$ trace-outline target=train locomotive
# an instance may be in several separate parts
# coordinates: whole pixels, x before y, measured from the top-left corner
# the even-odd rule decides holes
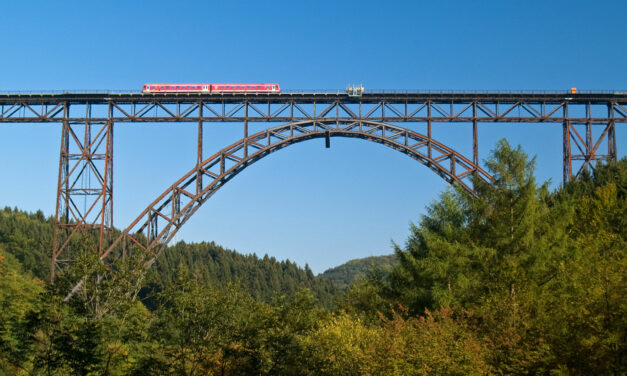
[[[278,84],[274,83],[216,83],[212,84],[208,83],[198,83],[194,84],[147,84],[143,85],[142,90],[143,93],[280,93],[280,88]]]

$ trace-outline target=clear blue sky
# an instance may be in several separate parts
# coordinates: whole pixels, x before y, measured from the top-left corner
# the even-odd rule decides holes
[[[0,7],[0,90],[138,90],[146,82],[278,82],[283,89],[341,89],[348,83],[363,83],[367,89],[561,89],[627,89],[626,1],[583,1],[318,1],[309,3],[293,1],[144,1],[6,1]],[[403,244],[411,221],[417,221],[424,209],[447,186],[436,174],[402,154],[362,140],[332,139],[331,149],[324,149],[323,139],[301,143],[267,157],[236,177],[202,207],[177,236],[178,240],[194,241],[211,240],[244,253],[269,254],[279,259],[290,259],[319,272],[353,258],[392,253],[391,240]],[[194,165],[195,126],[182,124],[162,125],[118,124],[115,130],[115,226],[124,228],[154,198]],[[54,215],[60,133],[59,125],[22,125],[0,124],[0,204]],[[480,125],[480,158],[485,158],[497,139],[505,137],[538,157],[538,179],[561,183],[561,127],[557,125],[520,125]],[[242,136],[239,124],[207,125],[205,150],[209,153],[229,144]],[[434,136],[467,154],[471,150],[469,126],[441,125],[434,130]],[[619,156],[624,156],[627,148],[627,128],[617,127]]]

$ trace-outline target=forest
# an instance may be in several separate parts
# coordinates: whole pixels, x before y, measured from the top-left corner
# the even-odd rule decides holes
[[[616,375],[627,374],[627,287],[625,280],[627,241],[627,159],[597,166],[569,184],[550,191],[548,182],[537,182],[534,176],[535,160],[502,139],[484,163],[495,181],[490,185],[476,180],[477,198],[455,185],[442,193],[411,226],[407,241],[394,245],[394,259],[366,262],[368,272],[354,280],[351,264],[326,280],[291,262],[240,254],[211,243],[191,244],[179,243],[169,247],[151,270],[141,275],[132,256],[117,265],[118,277],[85,284],[67,303],[63,300],[74,280],[106,272],[86,246],[70,270],[51,284],[47,282],[53,221],[40,212],[32,214],[9,208],[0,211],[0,375],[501,375],[505,374]]]

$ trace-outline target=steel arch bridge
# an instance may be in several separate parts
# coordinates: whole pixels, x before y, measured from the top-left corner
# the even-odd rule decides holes
[[[399,151],[425,165],[451,184],[457,184],[474,195],[473,179],[491,182],[492,178],[480,167],[478,157],[478,122],[560,124],[563,130],[562,138],[564,183],[574,178],[585,168],[603,160],[617,160],[615,124],[627,122],[627,94],[612,92],[571,93],[567,92],[489,92],[451,93],[390,92],[366,93],[357,98],[343,93],[283,93],[279,94],[119,93],[96,93],[0,94],[0,123],[61,123],[62,127],[51,277],[69,261],[68,249],[73,239],[85,233],[97,233],[97,252],[102,261],[132,246],[145,250],[148,257],[145,265],[150,266],[168,242],[188,219],[222,186],[244,169],[265,156],[292,144],[315,138],[325,138],[328,148],[331,137],[353,137],[375,142]],[[120,234],[113,234],[113,137],[114,123],[190,122],[198,125],[197,157],[193,167],[158,197]],[[202,140],[204,123],[231,122],[243,125],[242,139],[205,159]],[[432,138],[432,127],[444,123],[461,123],[472,127],[472,156],[465,156]],[[280,123],[252,135],[248,133],[249,122]],[[426,134],[416,132],[398,123],[426,123]],[[77,203],[80,197],[89,204],[82,208]]]

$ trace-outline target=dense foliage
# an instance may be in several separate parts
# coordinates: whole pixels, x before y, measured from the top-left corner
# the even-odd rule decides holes
[[[396,263],[396,259],[395,255],[385,255],[383,256],[374,256],[356,259],[351,260],[339,266],[331,268],[320,274],[319,277],[333,282],[336,286],[342,290],[345,290],[357,280],[366,276],[374,270],[387,271],[391,270],[392,266]]]
[[[454,188],[444,192],[412,229],[405,246],[396,246],[396,262],[389,272],[374,268],[350,286],[332,311],[319,303],[320,293],[307,289],[283,289],[271,300],[262,289],[251,288],[245,278],[274,286],[267,273],[292,269],[294,265],[221,251],[214,245],[176,245],[176,252],[166,256],[167,269],[145,277],[137,274],[137,261],[130,258],[114,266],[124,278],[104,279],[99,283],[85,283],[69,302],[62,302],[69,284],[61,278],[51,287],[30,273],[39,273],[27,256],[28,249],[17,250],[15,245],[29,242],[0,243],[0,375],[245,375],[355,375],[626,374],[627,292],[625,281],[627,241],[627,161],[597,167],[595,171],[553,193],[533,178],[533,164],[521,150],[500,142],[487,164],[495,179],[496,188],[478,183],[479,199]],[[105,275],[106,271],[84,246],[67,278],[88,274]],[[152,289],[151,310],[142,303],[140,289],[148,280],[160,287]],[[264,268],[237,273],[218,270],[226,265],[236,265],[245,270],[261,260]],[[0,231],[4,239],[13,235],[4,225]],[[293,277],[306,285],[308,278]]]
[[[239,285],[255,299],[270,302],[275,298],[283,295],[292,296],[301,289],[306,288],[312,291],[320,303],[327,307],[332,307],[334,298],[339,292],[334,284],[326,280],[315,277],[307,264],[304,269],[289,260],[283,261],[278,261],[273,257],[266,255],[262,258],[253,255],[243,255],[234,251],[227,250],[213,243],[196,243],[188,244],[180,242],[175,245],[167,248],[160,256],[157,263],[150,270],[149,279],[159,286],[164,286],[176,279],[177,266],[182,263],[197,280],[216,286],[224,286],[230,283],[235,283]]]
[[[43,280],[48,279],[50,271],[50,251],[52,243],[53,231],[53,218],[45,218],[41,211],[32,214],[16,209],[6,208],[0,210],[0,244],[7,253],[13,255],[25,269],[31,271],[34,275]]]
[[[268,302],[282,295],[292,296],[302,288],[311,289],[320,304],[326,307],[333,307],[334,300],[340,291],[333,283],[315,276],[306,264],[303,269],[289,260],[280,261],[266,255],[262,259],[254,255],[244,255],[224,248],[214,243],[191,243],[180,242],[165,249],[147,276],[148,285],[142,292],[142,296],[146,296],[149,292],[156,291],[175,280],[175,272],[179,264],[184,264],[193,276],[203,282],[218,286],[224,286],[229,283],[237,284],[254,298]],[[48,280],[50,269],[50,248],[52,243],[53,219],[44,217],[43,212],[29,213],[7,207],[0,211],[0,244],[6,252],[16,258],[23,268],[42,280]]]
[[[501,373],[535,373],[568,372],[578,374],[619,374],[626,370],[627,286],[625,282],[627,239],[627,160],[623,159],[619,164],[599,167],[594,172],[550,195],[545,185],[537,185],[533,176],[533,164],[519,148],[515,150],[502,141],[487,165],[495,179],[496,189],[478,183],[480,198],[476,199],[461,190],[450,190],[430,206],[418,225],[412,227],[412,233],[404,248],[396,247],[399,264],[387,281],[373,280],[379,294],[389,305],[402,304],[418,315],[426,309],[452,308],[456,312],[473,312],[472,321],[490,346],[490,362]]]

